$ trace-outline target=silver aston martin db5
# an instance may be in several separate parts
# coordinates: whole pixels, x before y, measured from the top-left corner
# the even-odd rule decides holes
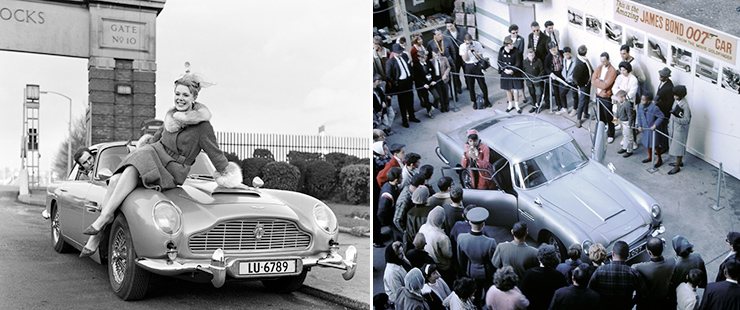
[[[322,202],[309,196],[295,192],[255,188],[243,189],[226,189],[218,187],[212,176],[215,169],[206,155],[201,153],[192,167],[188,178],[182,186],[161,192],[139,187],[128,195],[116,213],[114,222],[103,231],[105,238],[92,258],[99,263],[107,265],[110,283],[117,295],[126,301],[144,298],[150,273],[202,282],[211,282],[216,287],[221,287],[226,280],[261,280],[266,287],[281,292],[294,291],[301,286],[309,270],[314,267],[341,268],[345,280],[352,279],[356,270],[357,251],[353,245],[348,247],[343,258],[338,253],[338,224],[334,212]],[[90,148],[95,158],[95,167],[87,174],[76,165],[66,181],[48,186],[44,217],[50,219],[51,239],[55,250],[60,253],[82,248],[88,238],[81,232],[99,216],[106,189],[106,180],[121,161],[134,148],[124,142],[97,144]]]
[[[440,159],[449,166],[442,171],[455,171],[464,189],[464,203],[485,207],[491,213],[485,225],[508,227],[519,221],[525,222],[528,226],[530,236],[539,243],[549,243],[557,247],[564,259],[568,245],[575,243],[583,245],[585,260],[588,247],[595,243],[602,243],[610,253],[614,242],[622,240],[630,244],[630,261],[644,251],[647,237],[663,233],[661,209],[655,199],[596,160],[585,155],[575,140],[569,134],[544,120],[530,116],[512,115],[499,110],[493,117],[469,124],[445,133],[437,132],[438,147],[436,151]],[[468,129],[476,129],[480,140],[490,148],[490,163],[493,170],[479,175],[489,175],[498,187],[493,190],[471,189],[471,171],[482,168],[463,168],[460,163]],[[595,145],[604,147],[606,138],[603,124],[598,123]],[[594,152],[595,158],[603,158],[603,150]]]

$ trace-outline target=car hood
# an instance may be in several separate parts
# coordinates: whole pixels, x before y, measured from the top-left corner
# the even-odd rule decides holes
[[[612,240],[628,233],[641,226],[645,225],[645,220],[639,213],[640,207],[635,200],[628,195],[620,187],[620,183],[615,180],[612,175],[601,173],[597,167],[589,167],[596,164],[592,163],[585,167],[538,189],[539,194],[544,205],[550,206],[566,214],[576,222],[580,222],[582,227],[606,238]]]

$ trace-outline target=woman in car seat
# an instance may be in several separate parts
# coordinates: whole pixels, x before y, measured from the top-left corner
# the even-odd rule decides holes
[[[88,257],[96,252],[102,237],[100,233],[106,225],[114,219],[114,214],[123,201],[136,187],[140,186],[161,191],[173,188],[184,183],[192,165],[201,150],[205,151],[215,167],[214,177],[218,185],[231,188],[243,187],[240,166],[228,161],[219,147],[210,120],[211,114],[205,105],[195,101],[203,83],[201,78],[188,72],[174,82],[174,106],[166,114],[164,124],[154,136],[144,135],[137,144],[137,150],[131,153],[121,162],[111,178],[103,203],[100,215],[83,233],[91,236],[81,252],[80,257]]]

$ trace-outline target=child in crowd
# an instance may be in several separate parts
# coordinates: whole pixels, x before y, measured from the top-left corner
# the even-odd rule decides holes
[[[616,95],[618,101],[617,112],[615,116],[622,126],[621,126],[623,138],[621,142],[622,148],[616,153],[621,154],[626,158],[632,155],[634,139],[630,125],[633,121],[633,111],[631,103],[626,98],[627,92],[624,90],[619,90]]]

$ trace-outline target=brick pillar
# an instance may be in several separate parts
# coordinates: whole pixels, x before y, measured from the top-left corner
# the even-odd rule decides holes
[[[146,62],[124,59],[116,59],[101,57],[91,57],[89,68],[89,114],[88,127],[91,144],[125,140],[137,140],[141,135],[141,126],[144,120],[155,117],[155,75],[153,62]],[[129,86],[132,94],[117,93],[117,86]]]

